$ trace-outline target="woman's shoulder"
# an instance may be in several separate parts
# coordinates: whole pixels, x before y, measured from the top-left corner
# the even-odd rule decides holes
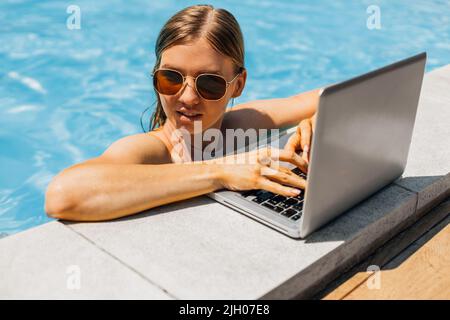
[[[117,163],[148,164],[155,164],[172,163],[170,153],[165,144],[158,137],[155,132],[148,132],[146,133],[141,133],[129,135],[121,138],[113,142],[99,158],[108,162]]]

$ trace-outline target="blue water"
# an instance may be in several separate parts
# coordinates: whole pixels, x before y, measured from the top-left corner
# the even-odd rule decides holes
[[[155,99],[148,74],[154,63],[154,45],[158,32],[166,20],[177,11],[196,2],[185,1],[82,1],[0,1],[0,234],[7,235],[50,221],[43,210],[45,189],[52,177],[64,168],[100,154],[114,141],[124,136],[142,132],[139,120],[141,112],[153,103]],[[450,1],[355,1],[299,1],[231,0],[209,2],[217,7],[223,7],[232,12],[240,23],[244,34],[246,49],[246,65],[249,74],[245,90],[235,104],[251,100],[287,96],[348,78],[424,50],[428,52],[427,71],[450,63]],[[66,9],[72,3],[81,8],[81,30],[69,30],[66,26]],[[378,5],[381,10],[381,30],[369,30],[365,24],[368,17],[366,10],[369,5]],[[147,129],[151,109],[145,115],[144,125]]]

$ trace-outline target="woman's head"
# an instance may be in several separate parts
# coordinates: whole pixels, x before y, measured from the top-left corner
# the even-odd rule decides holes
[[[151,122],[152,129],[163,124],[169,119],[178,128],[182,126],[188,130],[193,132],[193,123],[187,120],[178,112],[201,113],[200,119],[203,130],[220,125],[229,100],[240,95],[245,85],[246,73],[244,66],[244,44],[242,34],[238,23],[231,13],[223,9],[216,9],[210,5],[196,5],[181,10],[168,20],[161,30],[157,40],[155,49],[156,61],[153,72],[159,69],[170,69],[178,71],[183,75],[187,76],[185,85],[175,95],[166,95],[155,92],[157,99],[157,106]],[[194,77],[203,73],[211,73],[220,75],[228,82],[233,81],[229,84],[224,96],[220,100],[214,101],[204,99],[195,89]]]

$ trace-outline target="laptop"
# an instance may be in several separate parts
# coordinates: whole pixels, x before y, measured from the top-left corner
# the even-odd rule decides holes
[[[307,175],[303,174],[295,165],[285,162],[279,163],[308,180],[308,188],[297,197],[286,197],[263,190],[232,191],[224,189],[207,194],[213,199],[265,225],[293,238],[304,238],[401,176],[406,165],[420,94],[426,60],[426,52],[419,54],[343,82],[331,85],[321,90],[314,133],[311,146],[309,165]],[[261,147],[275,142],[281,150],[289,138],[296,130],[296,126],[280,133],[277,137],[268,139],[257,145]]]

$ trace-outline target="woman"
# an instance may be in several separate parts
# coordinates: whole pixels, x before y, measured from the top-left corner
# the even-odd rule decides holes
[[[248,102],[226,110],[229,100],[241,95],[245,85],[247,74],[244,65],[244,44],[240,28],[233,15],[223,9],[216,9],[209,5],[199,5],[186,8],[173,16],[163,27],[156,42],[156,61],[153,73],[157,105],[152,121],[152,132],[123,137],[115,142],[100,156],[65,169],[52,180],[47,189],[45,207],[47,214],[55,218],[80,221],[97,221],[119,218],[154,207],[204,194],[224,188],[235,190],[263,189],[286,196],[296,196],[306,186],[306,182],[286,168],[273,166],[270,160],[277,159],[290,162],[306,171],[309,145],[311,140],[319,89],[285,98]],[[250,162],[222,161],[238,158],[229,155],[224,157],[198,161],[190,161],[195,150],[191,148],[187,158],[182,149],[174,148],[181,141],[172,139],[181,128],[193,138],[198,134],[194,129],[194,123],[201,123],[202,130],[216,129],[223,133],[227,129],[273,129],[298,125],[298,130],[289,140],[284,149],[266,148],[239,154]],[[301,149],[303,153],[302,157],[295,152]],[[201,143],[200,150],[206,145]]]

